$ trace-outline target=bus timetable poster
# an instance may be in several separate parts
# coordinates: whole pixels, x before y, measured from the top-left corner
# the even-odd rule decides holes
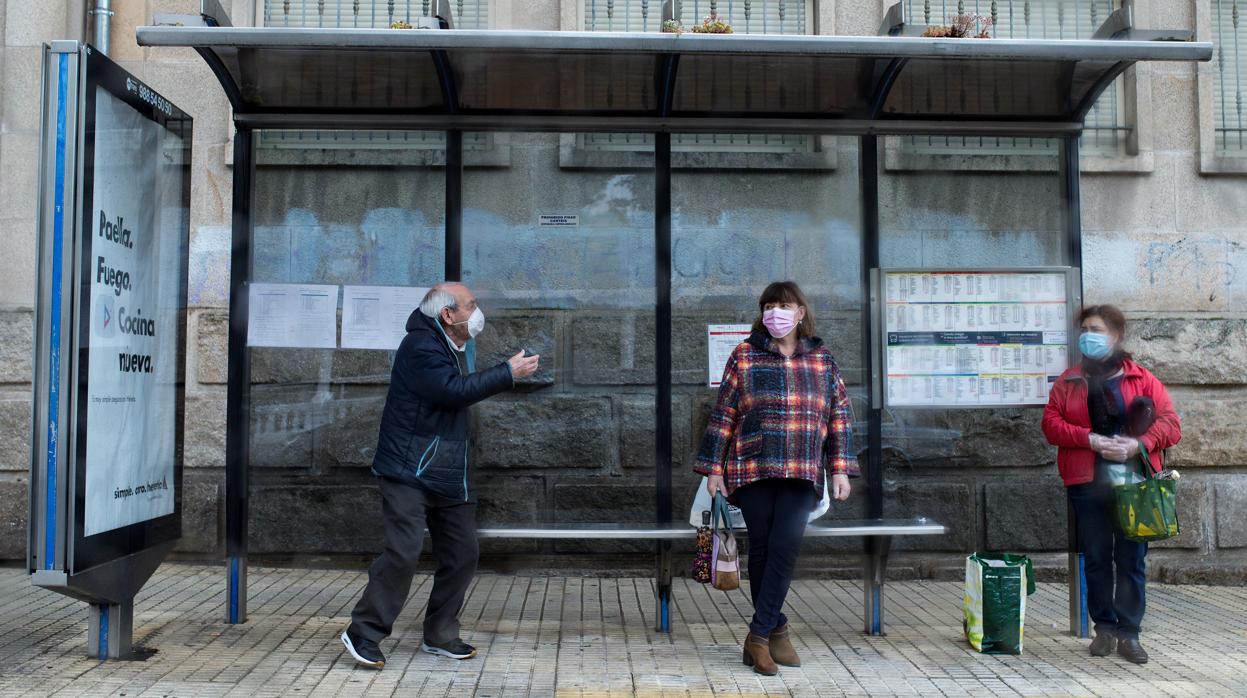
[[[885,400],[888,407],[988,407],[1045,405],[1051,385],[1069,365],[1070,307],[1066,268],[1016,271],[882,271],[883,325],[886,339],[884,356]]]

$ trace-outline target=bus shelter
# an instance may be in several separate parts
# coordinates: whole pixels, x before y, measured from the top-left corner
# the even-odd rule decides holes
[[[255,236],[256,140],[267,131],[426,131],[444,135],[444,209],[441,213],[445,280],[462,279],[473,232],[464,225],[465,203],[485,181],[464,172],[474,138],[510,132],[606,135],[644,143],[644,155],[625,166],[653,184],[635,253],[645,254],[642,297],[653,313],[653,417],[654,523],[666,527],[684,518],[673,482],[673,374],[682,364],[673,353],[673,315],[683,302],[714,306],[713,292],[684,302],[672,243],[681,194],[698,184],[680,172],[679,140],[693,134],[808,136],[839,144],[840,166],[857,173],[847,195],[851,249],[837,258],[837,281],[848,299],[844,317],[860,329],[848,341],[860,358],[856,379],[867,520],[885,519],[886,382],[881,347],[884,326],[874,274],[887,267],[957,267],[958,254],[981,261],[980,253],[947,240],[943,264],[906,257],[908,244],[892,233],[900,209],[941,206],[896,188],[887,175],[885,140],[915,138],[1054,139],[1057,169],[1037,190],[1010,194],[1003,206],[1038,196],[1054,234],[1038,253],[1023,243],[1000,254],[1017,256],[1017,267],[1063,267],[1071,271],[1070,308],[1081,302],[1080,141],[1087,115],[1104,89],[1139,61],[1208,61],[1212,45],[1190,42],[1190,33],[1134,29],[1128,7],[1113,14],[1092,40],[932,39],[900,21],[899,5],[875,36],[717,36],[659,33],[234,28],[221,16],[203,27],[155,26],[137,30],[141,46],[194,48],[211,68],[233,107],[233,211],[229,298],[226,463],[226,524],[229,621],[245,619],[252,392],[248,288],[264,243]],[[672,565],[668,542],[660,542],[658,592],[665,617]],[[813,245],[824,250],[833,242],[802,239],[788,253],[799,257]],[[1071,600],[1071,623],[1083,615],[1076,593]],[[866,538],[866,553],[878,557],[879,538]],[[872,569],[880,585],[883,569]]]

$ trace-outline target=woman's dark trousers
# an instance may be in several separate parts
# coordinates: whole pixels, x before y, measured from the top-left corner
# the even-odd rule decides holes
[[[1116,522],[1114,493],[1110,483],[1099,481],[1068,487],[1067,491],[1075,513],[1079,546],[1083,556],[1087,594],[1086,605],[1097,632],[1111,632],[1122,638],[1134,638],[1138,636],[1145,609],[1145,558],[1148,544],[1129,540],[1119,530]]]
[[[748,563],[749,585],[755,611],[749,629],[755,636],[766,637],[774,630],[788,623],[782,609],[792,578],[809,514],[814,507],[816,498],[815,488],[810,481],[797,479],[763,479],[737,489],[730,498],[742,511],[748,530]]]

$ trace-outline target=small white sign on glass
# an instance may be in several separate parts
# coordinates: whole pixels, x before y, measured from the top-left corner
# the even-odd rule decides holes
[[[338,285],[252,283],[249,288],[249,304],[248,347],[337,348],[337,313]]]
[[[751,330],[751,326],[746,324],[710,324],[708,328],[708,386],[714,388],[720,385],[728,360],[735,349],[739,344],[749,337]]]
[[[429,289],[421,287],[368,286],[344,286],[341,348],[356,349],[397,350],[406,333],[406,323],[412,312],[416,310]]]

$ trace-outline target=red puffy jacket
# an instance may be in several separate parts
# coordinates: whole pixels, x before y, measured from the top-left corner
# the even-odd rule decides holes
[[[1058,469],[1066,487],[1093,481],[1097,454],[1091,450],[1089,438],[1091,431],[1087,385],[1080,366],[1075,366],[1064,372],[1053,385],[1042,421],[1042,429],[1048,442],[1058,447]],[[1163,450],[1177,444],[1181,437],[1180,421],[1165,387],[1155,376],[1132,360],[1126,360],[1123,364],[1122,395],[1127,406],[1138,396],[1145,396],[1154,400],[1156,421],[1140,440],[1143,446],[1148,449],[1153,468],[1158,471],[1162,468]]]

